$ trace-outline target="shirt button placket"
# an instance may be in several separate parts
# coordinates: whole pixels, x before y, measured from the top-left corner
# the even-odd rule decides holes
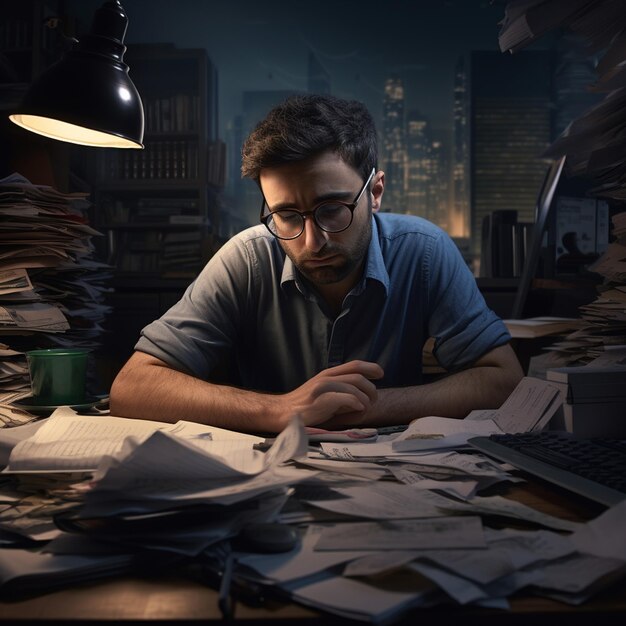
[[[347,316],[348,310],[344,310],[336,319],[332,327],[328,351],[328,367],[332,367],[343,363],[344,359],[345,343],[347,323]]]

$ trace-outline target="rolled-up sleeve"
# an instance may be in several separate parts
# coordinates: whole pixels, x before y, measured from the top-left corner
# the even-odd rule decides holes
[[[173,367],[203,379],[209,379],[216,370],[224,369],[232,360],[239,334],[238,330],[248,302],[252,284],[251,265],[247,257],[247,248],[231,240],[214,255],[197,278],[187,289],[182,298],[161,317],[144,328],[134,349],[159,358]]]
[[[440,237],[433,241],[431,252],[432,257],[427,265],[429,273],[428,279],[430,299],[429,333],[435,339],[434,354],[441,365],[450,371],[469,366],[490,350],[505,344],[511,339],[504,323],[492,310],[488,308],[472,274],[452,240],[442,232]]]

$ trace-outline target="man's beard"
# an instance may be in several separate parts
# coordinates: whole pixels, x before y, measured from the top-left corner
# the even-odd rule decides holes
[[[348,276],[356,269],[361,260],[347,259],[344,258],[340,264],[336,265],[329,265],[317,267],[304,267],[302,263],[294,263],[299,271],[306,279],[314,284],[324,285],[336,283],[341,281]]]
[[[364,226],[359,236],[355,238],[356,243],[352,249],[348,250],[342,247],[333,248],[335,244],[330,244],[330,247],[326,246],[315,256],[310,256],[304,259],[296,259],[287,248],[285,251],[300,273],[313,284],[326,285],[337,283],[345,279],[365,262],[372,232],[370,220]],[[336,253],[338,258],[333,260],[333,265],[311,266],[306,266],[306,261],[331,256]]]
[[[305,278],[314,285],[328,285],[340,282],[349,276],[365,262],[372,234],[371,201],[368,205],[369,211],[368,219],[362,224],[360,233],[354,237],[351,249],[334,242],[329,242],[317,254],[298,259],[290,250],[287,242],[281,242],[281,246],[294,265]],[[330,257],[336,254],[333,265],[307,266],[305,262]]]

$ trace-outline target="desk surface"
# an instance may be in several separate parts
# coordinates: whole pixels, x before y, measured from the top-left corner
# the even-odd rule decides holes
[[[198,583],[181,577],[153,580],[124,578],[52,593],[25,601],[0,604],[0,619],[4,624],[8,621],[33,622],[65,622],[75,620],[85,623],[148,621],[171,622],[197,620],[216,623],[222,620],[217,603],[217,592]],[[552,624],[563,618],[568,626],[580,625],[590,626],[611,625],[623,620],[626,610],[626,590],[622,584],[621,589],[610,591],[579,607],[574,607],[546,599],[525,597],[511,599],[512,611],[487,610],[474,607],[444,606],[427,609],[417,609],[403,620],[401,624],[415,624],[419,618],[419,626],[451,626],[455,624],[490,626],[502,626],[506,619],[506,626],[521,624]],[[356,623],[340,618],[321,614],[297,605],[274,602],[262,608],[254,608],[238,603],[235,613],[235,621],[240,624],[253,623],[258,624],[265,620],[285,626],[290,623],[323,625]]]
[[[147,620],[154,621],[178,621],[197,620],[219,622],[221,618],[217,603],[217,593],[196,580],[189,572],[182,571],[163,576],[118,578],[61,590],[24,600],[0,602],[0,621],[5,622],[64,622],[68,620],[102,622]],[[421,626],[432,624],[450,626],[458,623],[464,626],[499,624],[506,618],[506,626],[521,624],[554,624],[558,618],[566,619],[568,626],[582,624],[596,626],[621,622],[626,614],[626,582],[622,580],[618,585],[601,593],[589,602],[577,607],[538,597],[520,596],[511,598],[512,612],[506,612],[469,607],[441,606],[430,609],[418,609],[403,621],[407,624],[414,624],[418,618]],[[582,498],[571,496],[557,487],[534,481],[522,485],[508,486],[505,495],[550,514],[577,521],[583,521],[599,514],[603,508]],[[254,608],[238,603],[235,615],[236,621],[241,624],[266,620],[285,625],[291,622],[328,624],[355,623],[318,613],[296,605],[275,601],[262,608]]]

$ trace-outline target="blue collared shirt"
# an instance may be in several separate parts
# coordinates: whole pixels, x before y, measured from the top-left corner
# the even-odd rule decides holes
[[[376,386],[393,387],[419,384],[422,380],[422,349],[429,336],[435,339],[434,353],[440,364],[449,371],[465,368],[492,349],[511,340],[504,324],[486,305],[474,279],[453,242],[441,229],[418,217],[393,214],[373,214],[371,239],[363,276],[346,297],[339,315],[334,317],[284,253],[278,241],[260,224],[234,236],[216,253],[178,302],[158,320],[145,327],[135,349],[152,355],[199,378],[260,391],[285,392],[294,389],[325,368],[356,359],[377,362],[386,373]]]

